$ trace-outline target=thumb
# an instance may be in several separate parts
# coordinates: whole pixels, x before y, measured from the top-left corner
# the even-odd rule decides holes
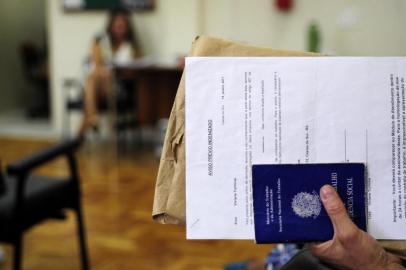
[[[325,209],[329,216],[333,225],[335,233],[344,232],[350,232],[357,228],[349,217],[342,201],[336,191],[331,185],[326,185],[321,188],[320,192],[320,196]]]

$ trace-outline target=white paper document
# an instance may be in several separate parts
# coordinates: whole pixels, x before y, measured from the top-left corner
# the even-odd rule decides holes
[[[368,173],[367,183],[368,211],[368,232],[378,239],[406,239],[406,94],[405,90],[406,68],[406,58],[397,57],[200,57],[191,57],[186,60],[185,128],[186,148],[186,199],[187,239],[254,239],[251,164],[354,162],[366,162]]]

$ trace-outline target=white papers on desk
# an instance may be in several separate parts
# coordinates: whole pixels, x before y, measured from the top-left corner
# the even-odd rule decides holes
[[[241,57],[213,58],[195,57],[186,59],[186,195],[187,239],[254,239],[251,175],[251,165],[261,163],[292,163],[365,162],[368,167],[368,230],[376,239],[406,239],[406,95],[405,90],[406,58],[386,57],[375,58],[371,57]]]
[[[177,69],[179,68],[179,64],[174,60],[176,59],[164,59],[151,56],[143,56],[145,57],[134,59],[132,59],[128,61],[116,61],[113,63],[114,67],[119,68],[147,68],[151,67],[162,68],[173,69]]]

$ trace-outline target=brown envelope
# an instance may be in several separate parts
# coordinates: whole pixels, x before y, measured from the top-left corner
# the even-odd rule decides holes
[[[184,225],[186,220],[185,207],[185,155],[184,132],[185,79],[183,74],[177,93],[170,117],[166,135],[157,178],[152,216],[154,220],[164,224],[173,224]],[[268,48],[250,46],[221,39],[204,36],[195,38],[188,56],[315,56],[320,55],[313,53],[279,50]],[[382,244],[406,259],[406,243],[402,241],[384,241]]]

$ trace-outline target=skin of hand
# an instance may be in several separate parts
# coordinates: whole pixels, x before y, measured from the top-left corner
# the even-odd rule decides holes
[[[396,269],[406,269],[400,265],[400,259],[384,250],[376,240],[371,236],[357,227],[348,216],[346,209],[335,189],[332,186],[326,185],[320,189],[320,196],[323,204],[332,222],[334,230],[334,234],[333,239],[323,243],[310,245],[309,248],[312,254],[337,269],[360,269],[365,270]]]

